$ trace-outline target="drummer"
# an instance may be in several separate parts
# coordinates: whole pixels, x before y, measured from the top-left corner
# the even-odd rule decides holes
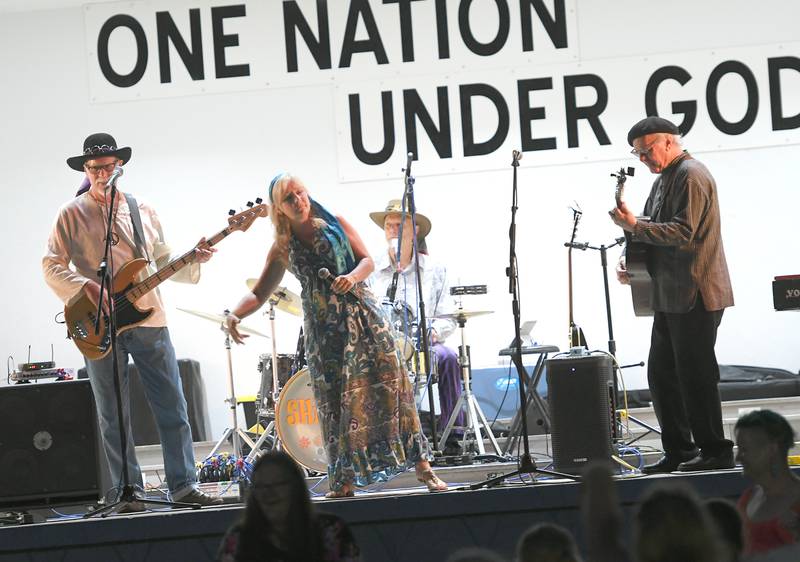
[[[399,199],[389,200],[384,210],[370,213],[370,218],[385,231],[386,250],[374,258],[375,268],[369,279],[374,294],[379,297],[386,294],[386,299],[405,304],[418,317],[419,302],[414,255],[415,245],[419,256],[419,268],[421,276],[426,318],[429,322],[430,348],[434,353],[439,380],[438,387],[440,411],[439,428],[443,429],[450,417],[462,389],[460,368],[457,353],[443,343],[454,332],[456,325],[455,320],[436,317],[451,312],[455,309],[447,277],[446,267],[428,255],[425,239],[432,227],[431,221],[420,212],[415,213],[416,223],[412,229],[410,215],[407,210],[403,221],[403,210]],[[457,440],[463,432],[464,411],[458,414],[454,428],[450,435],[454,436],[444,448],[446,454],[458,454]],[[395,296],[390,295],[395,271],[398,272]],[[403,223],[399,261],[397,255],[401,223]],[[416,246],[413,240],[416,232]]]

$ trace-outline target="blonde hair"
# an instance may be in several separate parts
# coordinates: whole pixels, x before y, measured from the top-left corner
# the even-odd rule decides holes
[[[271,192],[270,218],[274,227],[274,237],[276,246],[284,260],[288,260],[289,241],[292,236],[291,224],[288,217],[281,211],[280,204],[283,199],[284,191],[293,183],[300,186],[308,196],[308,190],[303,181],[298,177],[288,173],[285,173],[276,181]],[[314,225],[319,228],[327,224],[324,220],[312,216],[312,220]],[[311,213],[314,213],[312,205]]]

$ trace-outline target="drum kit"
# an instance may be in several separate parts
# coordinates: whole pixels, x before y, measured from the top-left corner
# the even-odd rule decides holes
[[[213,322],[221,326],[224,332],[228,371],[228,402],[231,412],[231,423],[210,453],[211,458],[230,439],[236,458],[243,458],[242,442],[251,448],[244,460],[252,464],[262,450],[281,449],[311,473],[326,473],[328,464],[310,373],[304,359],[302,327],[300,331],[297,354],[278,354],[276,342],[276,310],[295,316],[302,316],[300,297],[282,285],[268,299],[269,335],[240,322],[238,328],[240,332],[272,340],[272,352],[259,355],[258,371],[262,377],[255,404],[259,437],[255,441],[238,424],[236,409],[238,403],[234,389],[231,355],[230,335],[224,327],[225,315],[180,308],[184,312]],[[477,438],[479,453],[485,453],[479,430],[483,427],[498,454],[499,448],[484,415],[471,391],[469,361],[464,330],[466,319],[490,313],[492,311],[467,311],[460,308],[451,314],[443,314],[436,317],[456,320],[461,332],[461,345],[459,352],[463,389],[442,436],[442,443],[453,428],[457,415],[463,408],[466,412],[467,426]],[[417,343],[419,332],[414,313],[405,302],[384,300],[381,305],[393,329],[398,352],[417,376],[417,384],[425,370]],[[247,279],[247,287],[252,290],[257,280]],[[436,365],[435,357],[431,357],[432,367]]]

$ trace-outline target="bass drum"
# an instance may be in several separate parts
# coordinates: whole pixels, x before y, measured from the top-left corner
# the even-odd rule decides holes
[[[307,367],[302,369],[289,379],[282,389],[275,410],[276,430],[284,451],[300,464],[310,470],[327,474],[328,461],[309,371]]]

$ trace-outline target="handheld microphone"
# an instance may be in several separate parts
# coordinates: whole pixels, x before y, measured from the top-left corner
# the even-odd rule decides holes
[[[328,269],[323,267],[318,270],[318,278],[326,280],[332,283],[335,278]],[[357,298],[359,298],[358,292],[356,293],[355,289],[355,285],[351,288],[347,292],[351,294]]]
[[[117,180],[123,173],[123,168],[120,166],[116,166],[113,172],[109,178],[106,183],[106,189],[110,187],[116,187],[115,185]]]

